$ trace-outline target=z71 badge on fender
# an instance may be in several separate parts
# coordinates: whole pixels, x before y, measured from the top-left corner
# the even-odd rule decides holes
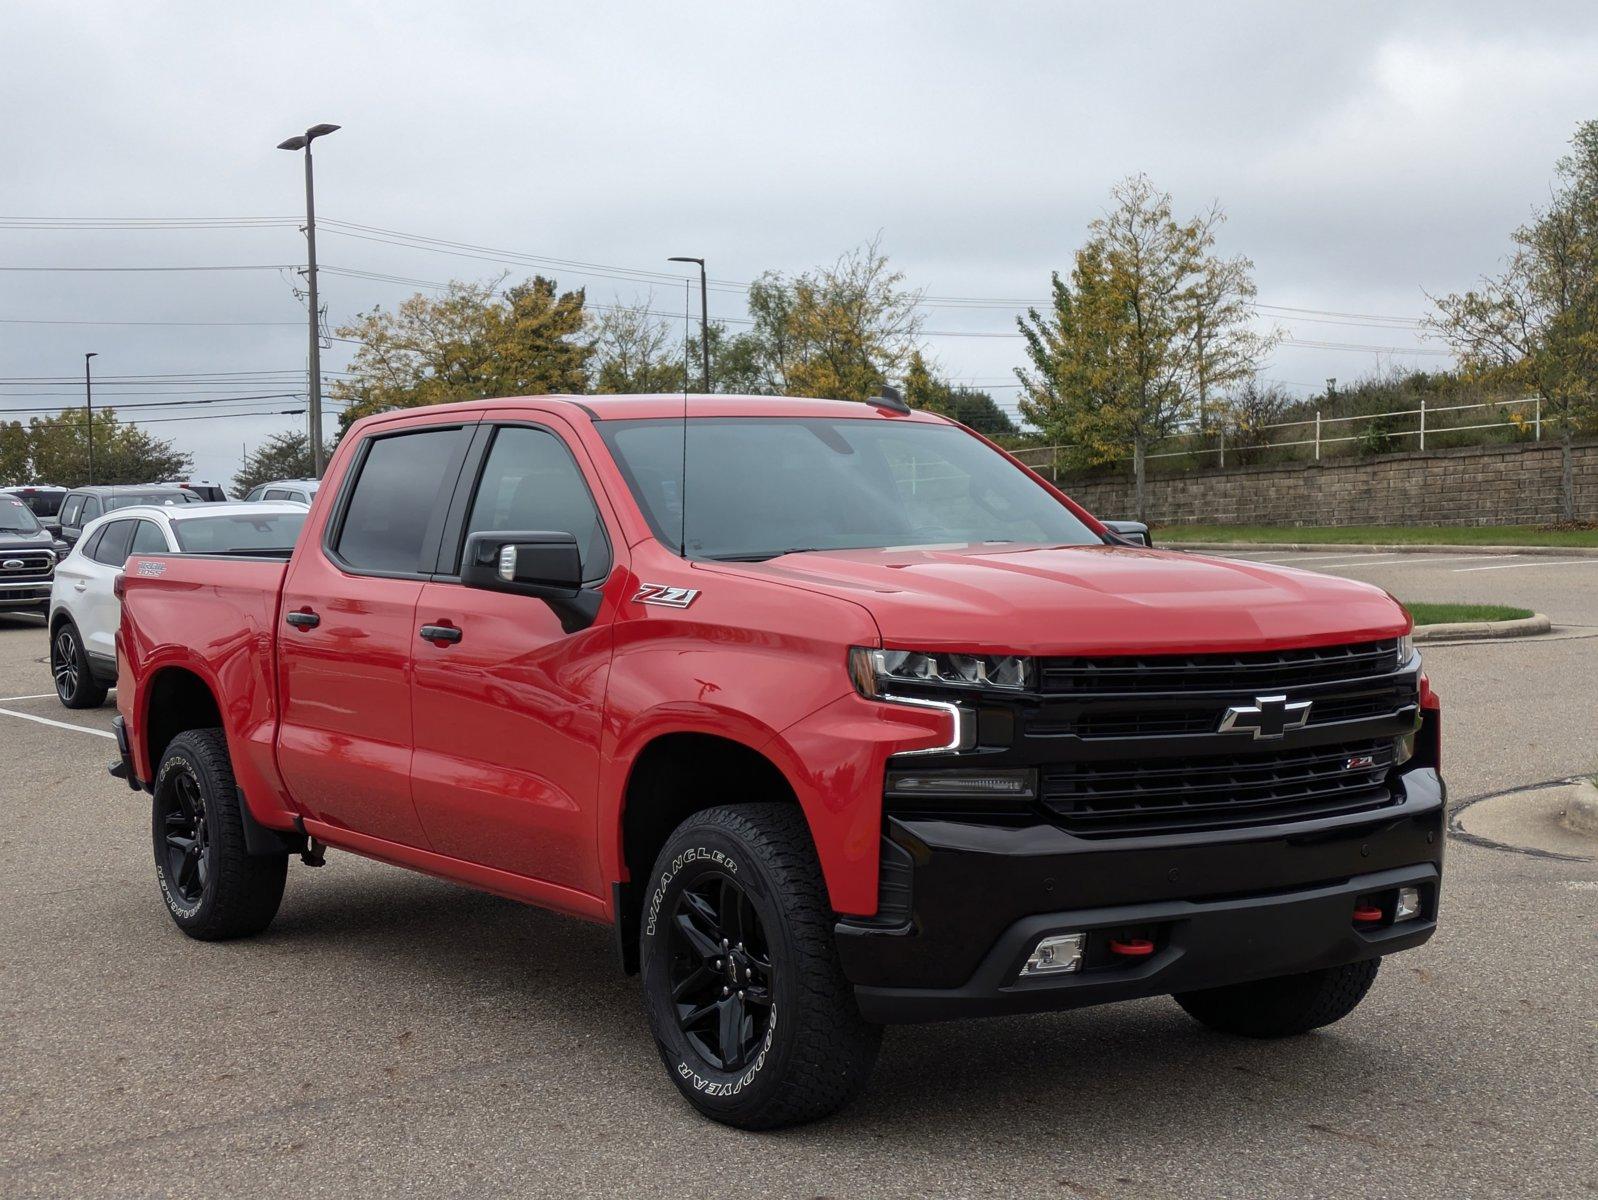
[[[641,585],[634,597],[635,602],[685,609],[691,605],[700,593],[699,589],[688,588],[646,583]]]

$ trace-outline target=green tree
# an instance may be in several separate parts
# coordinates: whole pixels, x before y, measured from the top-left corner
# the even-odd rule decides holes
[[[918,293],[906,289],[902,273],[893,270],[875,239],[841,256],[834,265],[790,276],[766,271],[750,287],[748,306],[753,327],[727,340],[725,355],[730,374],[753,393],[808,396],[864,401],[886,381],[902,376],[916,348],[921,322]]]
[[[1013,438],[1020,435],[1016,425],[987,392],[956,386],[937,374],[927,362],[923,353],[917,349],[911,355],[903,380],[903,395],[910,407],[930,411],[957,421],[989,438]]]
[[[31,464],[30,445],[27,430],[19,421],[0,423],[0,486],[14,485],[31,482],[30,468]]]
[[[1240,319],[1252,294],[1251,263],[1245,258],[1219,259],[1213,254],[1216,230],[1225,217],[1218,209],[1182,222],[1172,217],[1171,198],[1137,175],[1115,186],[1110,210],[1090,226],[1088,241],[1078,250],[1069,280],[1053,274],[1051,307],[1046,316],[1031,308],[1018,322],[1032,368],[1016,372],[1023,385],[1021,413],[1083,466],[1110,462],[1132,453],[1137,515],[1145,518],[1146,461],[1150,446],[1195,419],[1204,400],[1251,375],[1267,343]]]
[[[192,460],[189,454],[175,450],[172,441],[158,438],[135,425],[119,422],[113,409],[97,409],[93,414],[94,467],[92,481],[97,484],[142,484],[189,474]],[[58,414],[30,419],[27,434],[30,478],[67,486],[80,486],[91,481],[89,466],[89,427],[87,409],[69,409]]]
[[[245,457],[241,470],[233,477],[233,489],[236,496],[241,497],[258,485],[275,480],[308,478],[313,473],[308,436],[302,432],[286,432],[272,436]]]
[[[684,386],[684,347],[680,329],[652,312],[647,301],[639,304],[610,306],[593,320],[593,357],[590,364],[591,391],[603,394],[628,394],[682,391]],[[688,385],[698,391],[700,371],[695,370]]]
[[[452,282],[442,296],[413,295],[391,312],[377,308],[338,330],[338,335],[360,344],[349,368],[350,376],[331,388],[333,398],[349,402],[340,420],[345,428],[357,418],[378,412],[475,398],[586,392],[587,366],[593,351],[587,328],[584,290],[559,292],[554,281],[541,276],[502,290],[503,278],[479,283]]]
[[[1466,373],[1526,389],[1541,397],[1543,423],[1559,435],[1562,454],[1561,518],[1569,522],[1576,517],[1572,443],[1575,433],[1598,427],[1598,121],[1582,121],[1572,141],[1572,152],[1556,162],[1556,186],[1549,205],[1512,233],[1514,247],[1501,274],[1484,279],[1479,289],[1434,300],[1438,312],[1430,322],[1450,343]]]

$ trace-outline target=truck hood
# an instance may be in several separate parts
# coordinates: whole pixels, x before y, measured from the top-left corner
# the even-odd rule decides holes
[[[975,546],[902,550],[847,550],[790,554],[759,563],[719,564],[713,569],[757,577],[852,600],[870,610],[887,645],[908,648],[1020,653],[1029,655],[1167,653],[1274,648],[1372,640],[1404,634],[1412,624],[1400,605],[1376,586],[1301,570],[1169,551],[1104,546],[1012,547]]]
[[[22,550],[53,549],[55,539],[46,531],[42,530],[32,534],[25,534],[0,530],[0,554],[10,550]]]

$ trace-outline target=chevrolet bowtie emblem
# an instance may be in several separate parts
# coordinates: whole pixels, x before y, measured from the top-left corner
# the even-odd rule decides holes
[[[1254,705],[1235,705],[1227,709],[1220,723],[1218,732],[1251,733],[1256,740],[1282,737],[1286,731],[1302,728],[1307,723],[1313,701],[1288,702],[1286,695],[1256,696]]]

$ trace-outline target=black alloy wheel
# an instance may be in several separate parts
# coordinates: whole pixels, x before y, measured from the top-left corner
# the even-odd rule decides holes
[[[52,644],[51,667],[58,695],[63,701],[67,701],[76,694],[80,677],[77,656],[77,646],[74,626],[64,623],[57,633]]]
[[[734,879],[718,871],[703,875],[678,895],[669,932],[670,966],[669,977],[678,1026],[688,1043],[714,1070],[736,1072],[752,1062],[765,1039],[771,1022],[774,977],[766,935],[750,898]]]
[[[184,768],[170,773],[157,797],[157,822],[165,837],[161,865],[168,887],[184,905],[199,905],[211,870],[210,840],[204,803],[197,782],[192,773]]]

